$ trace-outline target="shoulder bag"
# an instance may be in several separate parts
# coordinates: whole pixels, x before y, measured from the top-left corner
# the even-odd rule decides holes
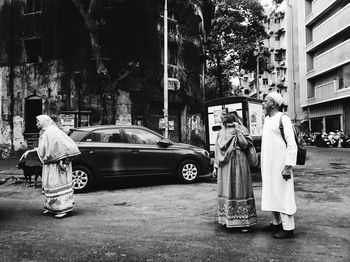
[[[293,125],[293,130],[295,139],[297,146],[297,160],[296,164],[299,165],[304,165],[306,160],[306,156],[307,150],[301,145],[300,145],[298,141],[296,132],[294,127]],[[287,144],[284,133],[284,129],[282,121],[282,116],[284,115],[281,115],[279,123],[279,127],[281,134],[282,137],[287,147]]]

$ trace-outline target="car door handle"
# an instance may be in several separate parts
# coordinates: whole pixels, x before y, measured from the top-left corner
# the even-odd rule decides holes
[[[141,151],[138,149],[131,149],[130,152],[133,153],[139,153]]]
[[[89,152],[88,150],[89,154],[93,154],[94,152],[94,150],[89,150]]]

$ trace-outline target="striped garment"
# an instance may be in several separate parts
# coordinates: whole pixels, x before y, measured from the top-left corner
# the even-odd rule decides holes
[[[65,172],[60,169],[58,164],[54,163],[55,164],[43,164],[43,173],[42,177],[44,194],[46,198],[44,205],[44,209],[52,213],[57,214],[61,214],[69,212],[73,210],[74,202],[73,188],[72,181],[72,165],[70,162],[67,166]]]

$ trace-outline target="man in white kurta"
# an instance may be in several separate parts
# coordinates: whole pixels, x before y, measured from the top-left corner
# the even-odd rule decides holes
[[[271,211],[272,218],[271,225],[265,228],[264,231],[270,231],[275,233],[273,237],[281,239],[294,237],[294,215],[296,211],[296,207],[294,193],[294,183],[292,171],[292,166],[296,165],[297,151],[297,146],[295,141],[293,129],[291,121],[289,117],[283,114],[278,110],[283,102],[282,96],[276,92],[272,92],[265,97],[263,106],[267,115],[265,119],[262,136],[261,155],[262,192],[262,202],[261,206],[263,211]],[[283,140],[280,129],[280,118],[282,122],[286,141]]]

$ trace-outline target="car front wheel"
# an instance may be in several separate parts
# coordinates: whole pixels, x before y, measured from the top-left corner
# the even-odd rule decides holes
[[[93,178],[90,170],[87,168],[83,166],[73,166],[73,170],[72,175],[73,184],[74,192],[79,193],[87,192],[92,187],[93,183]]]
[[[200,171],[199,166],[197,162],[193,160],[186,160],[180,164],[178,171],[178,177],[181,182],[186,183],[192,183],[196,181],[198,179],[200,175]]]

